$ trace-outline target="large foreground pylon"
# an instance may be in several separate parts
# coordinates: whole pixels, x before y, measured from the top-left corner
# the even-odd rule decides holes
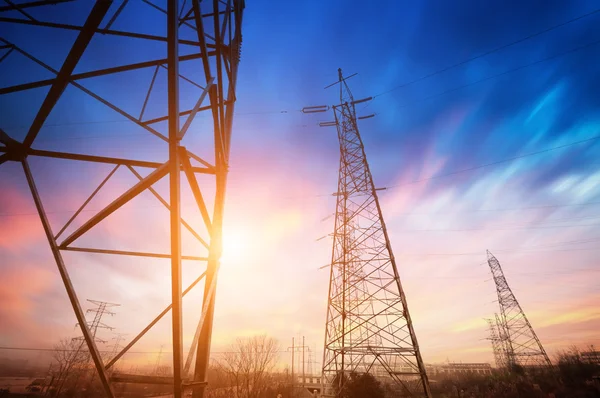
[[[136,2],[104,0],[84,1],[46,1],[6,2],[0,5],[0,76],[12,79],[0,89],[0,166],[7,167],[26,181],[71,305],[106,395],[114,398],[112,382],[142,382],[173,385],[174,398],[182,398],[185,388],[192,389],[194,398],[203,397],[207,379],[217,276],[221,254],[222,226],[238,65],[240,56],[243,0]],[[165,308],[156,308],[156,317],[116,355],[106,362],[102,359],[69,273],[67,260],[75,256],[85,259],[97,256],[125,256],[118,265],[129,259],[137,263],[142,258],[168,262],[171,271],[170,304]],[[142,194],[154,196],[169,216],[167,240],[170,248],[162,252],[127,250],[110,240],[102,242],[89,237],[96,227]],[[47,131],[49,118],[57,108],[72,109],[82,103],[91,113],[111,112],[110,121],[120,123],[119,136],[136,134],[144,136],[128,146],[112,145],[116,153],[98,155],[102,148],[90,144],[89,136],[79,137],[85,145],[65,144],[49,148],[40,143],[39,134],[51,140],[57,138]],[[117,374],[109,369],[169,311],[171,315],[173,376],[162,378]],[[64,171],[86,167],[107,175],[67,222],[55,222],[45,209],[39,187],[46,177],[62,165]],[[182,297],[203,280],[204,284],[203,301],[194,307],[198,327],[184,368],[182,320]],[[85,208],[115,173],[136,181],[132,185],[113,190],[117,197],[100,211]],[[182,261],[197,261],[197,278],[187,287],[182,286]],[[183,187],[194,199],[195,223],[183,212],[180,198]],[[196,256],[182,253],[182,225],[191,234]],[[143,241],[152,232],[141,227],[132,234]],[[169,180],[163,199],[156,184],[162,180]],[[81,130],[91,131],[91,124],[108,122],[83,120]],[[72,112],[62,119],[81,119],[83,115]],[[152,147],[143,160],[140,153],[144,147]],[[36,173],[35,163],[46,169],[46,173]],[[81,180],[69,182],[69,190],[81,184]],[[26,123],[27,131],[18,131],[18,123]],[[116,138],[103,134],[103,144]],[[19,120],[22,114],[33,115],[28,121]],[[8,108],[19,103],[14,112]],[[43,49],[52,42],[52,50]],[[65,51],[54,49],[63,45]],[[190,73],[199,81],[191,80]]]
[[[552,367],[551,363],[540,341],[520,305],[509,286],[499,262],[496,257],[487,250],[488,261],[494,280],[496,288],[500,310],[500,316],[497,320],[498,328],[498,334],[502,344],[505,355],[505,359],[503,363],[510,371],[516,366],[528,368]]]
[[[340,160],[332,259],[330,267],[330,278],[323,365],[324,392],[326,396],[338,396],[343,391],[347,377],[352,373],[369,373],[398,390],[399,396],[431,397],[428,381],[393,254],[373,181],[357,125],[355,104],[362,101],[355,101],[340,69],[338,83],[340,87],[340,104],[333,106],[335,121],[321,125],[336,125],[340,146]]]

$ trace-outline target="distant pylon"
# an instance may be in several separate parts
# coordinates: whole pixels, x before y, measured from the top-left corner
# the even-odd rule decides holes
[[[488,339],[491,341],[496,367],[500,369],[504,369],[507,367],[506,360],[506,352],[504,348],[504,343],[500,336],[498,330],[501,326],[498,315],[495,313],[495,319],[486,319],[488,325],[489,335]]]
[[[109,308],[119,306],[120,304],[106,302],[95,300],[88,300],[89,302],[96,305],[96,307],[87,310],[86,313],[95,313],[94,318],[90,326],[90,330],[93,337],[97,340],[105,343],[107,341],[100,340],[96,338],[98,328],[102,328],[111,330],[115,329],[101,322],[102,317],[106,314],[113,316],[115,313],[107,309]]]
[[[119,349],[121,348],[120,345],[120,343],[124,338],[127,334],[123,333],[115,333],[115,336],[110,340],[115,340],[115,343],[113,347],[112,354],[113,356],[117,354]]]
[[[513,370],[515,366],[530,367],[539,367],[552,366],[550,361],[541,343],[517,300],[509,286],[499,262],[496,257],[487,250],[488,261],[496,287],[500,310],[499,325],[499,337],[504,343],[504,347],[506,354],[506,364],[509,370]]]
[[[350,373],[369,373],[399,390],[395,396],[431,397],[429,385],[398,272],[362,141],[358,130],[355,104],[368,100],[354,100],[346,81],[339,68],[340,104],[333,106],[335,121],[322,123],[321,126],[336,126],[340,145],[340,160],[333,248],[331,265],[323,365],[324,396],[338,396],[343,393],[346,379]],[[326,105],[317,108],[329,109]]]
[[[109,308],[121,305],[119,304],[87,299],[87,301],[95,305],[95,307],[87,310],[86,313],[95,313],[94,318],[91,322],[87,322],[89,329],[94,340],[102,343],[106,343],[106,341],[98,338],[96,336],[98,329],[106,329],[113,330],[114,328],[107,325],[102,322],[102,319],[105,314],[114,315],[114,312],[107,309]],[[79,337],[73,339],[78,340],[84,342],[83,336]]]

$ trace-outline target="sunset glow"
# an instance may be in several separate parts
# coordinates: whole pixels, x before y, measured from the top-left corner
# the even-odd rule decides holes
[[[198,110],[197,98],[210,98],[207,77],[201,70],[196,33],[182,22],[179,44],[180,68],[180,128],[198,111],[180,145],[194,154],[189,167],[204,198],[200,202],[186,174],[188,164],[168,163],[167,68],[163,66],[167,44],[158,39],[139,46],[136,38],[96,34],[72,73],[84,75],[69,81],[28,151],[51,151],[133,161],[119,165],[29,154],[22,159],[0,158],[0,359],[51,362],[51,348],[61,340],[80,336],[80,331],[22,165],[27,158],[53,237],[77,214],[55,241],[85,315],[90,299],[120,304],[103,322],[116,329],[98,328],[99,350],[113,355],[172,303],[171,262],[170,176],[167,171],[96,224],[94,216],[164,167],[181,170],[181,217],[182,291],[207,270],[211,225],[219,173],[227,174],[222,225],[222,244],[211,341],[211,360],[222,358],[236,340],[265,334],[278,342],[276,370],[292,369],[290,345],[304,338],[314,376],[322,369],[332,257],[341,147],[336,127],[319,127],[334,120],[333,107],[322,113],[302,112],[303,107],[339,104],[339,88],[322,88],[338,80],[337,69],[343,67],[355,98],[373,98],[356,105],[360,134],[424,363],[494,361],[486,320],[500,310],[486,249],[499,260],[509,285],[552,361],[568,346],[600,345],[600,222],[600,127],[599,13],[592,12],[593,3],[498,2],[482,6],[478,1],[364,2],[355,7],[338,0],[297,2],[254,0],[245,5],[243,48],[222,47],[240,54],[229,159],[216,157],[211,113]],[[60,69],[80,30],[1,23],[0,37],[42,58],[52,69]],[[21,144],[52,86],[39,83],[39,87],[0,94],[0,130]],[[123,369],[173,365],[171,312],[167,312],[118,364]],[[2,59],[9,46],[0,48],[0,89],[57,77],[18,51]],[[165,36],[164,13],[141,3],[127,6],[112,29],[134,26],[137,35]],[[204,279],[182,299],[184,364],[203,311]],[[83,1],[72,14],[61,12],[63,5],[36,17],[66,24],[90,13]],[[152,66],[112,75],[86,76],[91,70],[154,60]],[[120,106],[121,112],[90,96],[88,91]],[[99,184],[103,188],[78,212]],[[127,336],[115,346],[115,332]],[[365,226],[349,225],[359,235]],[[0,156],[12,149],[3,143]]]

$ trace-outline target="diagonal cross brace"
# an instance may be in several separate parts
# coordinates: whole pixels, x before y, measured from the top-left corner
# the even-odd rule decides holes
[[[110,398],[114,398],[114,394],[110,385],[104,364],[91,332],[86,321],[85,314],[82,309],[67,270],[61,254],[52,233],[51,227],[42,203],[27,160],[22,161],[23,169],[31,192],[47,238],[61,277],[77,319],[79,325],[102,384],[106,394]]]
[[[146,177],[108,205],[85,223],[62,242],[60,248],[65,248],[86,232],[92,228],[115,211],[131,200],[142,192],[165,176],[169,170],[169,162],[166,162]]]
[[[191,189],[197,204],[202,216],[204,222],[209,233],[212,237],[212,224],[208,210],[202,194],[191,165],[187,152],[184,147],[181,147],[182,157],[181,155],[183,169],[188,180]]]
[[[210,78],[209,81],[195,105],[178,135],[178,137],[180,140],[184,138],[185,135],[201,106],[206,96],[210,90],[213,85],[214,78]]]
[[[71,75],[112,3],[112,0],[97,0],[95,4],[60,70],[55,81],[52,85],[30,128],[24,141],[25,147],[30,147],[35,139],[44,123],[65,89],[69,82]]]

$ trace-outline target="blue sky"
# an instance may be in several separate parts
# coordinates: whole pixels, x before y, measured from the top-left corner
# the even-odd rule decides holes
[[[550,353],[570,344],[600,343],[594,333],[600,325],[597,288],[600,191],[599,139],[600,73],[596,65],[600,48],[599,12],[411,84],[415,80],[593,11],[595,2],[444,2],[286,2],[248,1],[246,7],[224,237],[230,241],[220,280],[214,344],[217,350],[237,336],[264,332],[286,341],[301,333],[319,353],[324,331],[327,273],[317,269],[329,261],[331,240],[314,241],[330,232],[332,220],[319,221],[333,212],[338,160],[336,131],[317,126],[332,114],[305,115],[298,110],[305,106],[335,103],[337,91],[323,88],[336,80],[338,67],[346,74],[359,73],[348,81],[356,98],[375,96],[358,114],[377,114],[359,124],[376,185],[391,188],[381,192],[382,206],[425,360],[492,360],[483,319],[498,309],[484,251],[489,248],[503,264],[509,281]],[[0,166],[0,271],[13,283],[0,292],[6,305],[1,313],[0,343],[48,345],[73,331],[70,312],[18,165],[7,163]],[[69,86],[33,147],[79,151],[162,160],[166,158],[166,146]],[[153,314],[141,302],[157,306],[168,301],[164,263],[127,268],[101,256],[73,257],[72,273],[84,297],[124,303],[112,322],[131,336],[145,321],[144,315],[132,321],[132,314]],[[65,221],[110,169],[93,166],[73,167],[64,162],[32,160],[42,195],[56,225]],[[165,217],[148,196],[137,210],[129,207],[115,223],[140,222],[152,236],[137,240],[108,226],[97,238],[100,243],[164,248]],[[2,23],[0,34],[58,68],[75,35],[44,28],[26,29]],[[132,40],[120,47],[109,37],[95,37],[77,72],[164,54],[163,44],[135,48]],[[81,82],[134,113],[138,112],[153,69],[119,77]],[[0,127],[17,139],[24,135],[45,89],[35,89],[31,93],[0,96]],[[165,33],[161,15],[145,5],[132,3],[113,27],[157,34]],[[0,65],[0,85],[4,86],[52,76],[11,53]],[[148,115],[164,115],[164,70],[148,107]],[[34,16],[50,21],[81,20],[87,6],[73,13],[31,11]],[[95,208],[134,182],[133,177],[121,174]],[[183,102],[193,105],[196,88],[183,85]],[[189,144],[200,154],[208,153],[206,141],[190,139]],[[166,338],[159,333],[143,344],[152,350]],[[181,70],[198,79],[202,76],[189,65]],[[13,287],[28,280],[30,291]],[[193,126],[200,132],[207,121],[200,120]],[[102,285],[95,283],[99,272],[106,276]]]

